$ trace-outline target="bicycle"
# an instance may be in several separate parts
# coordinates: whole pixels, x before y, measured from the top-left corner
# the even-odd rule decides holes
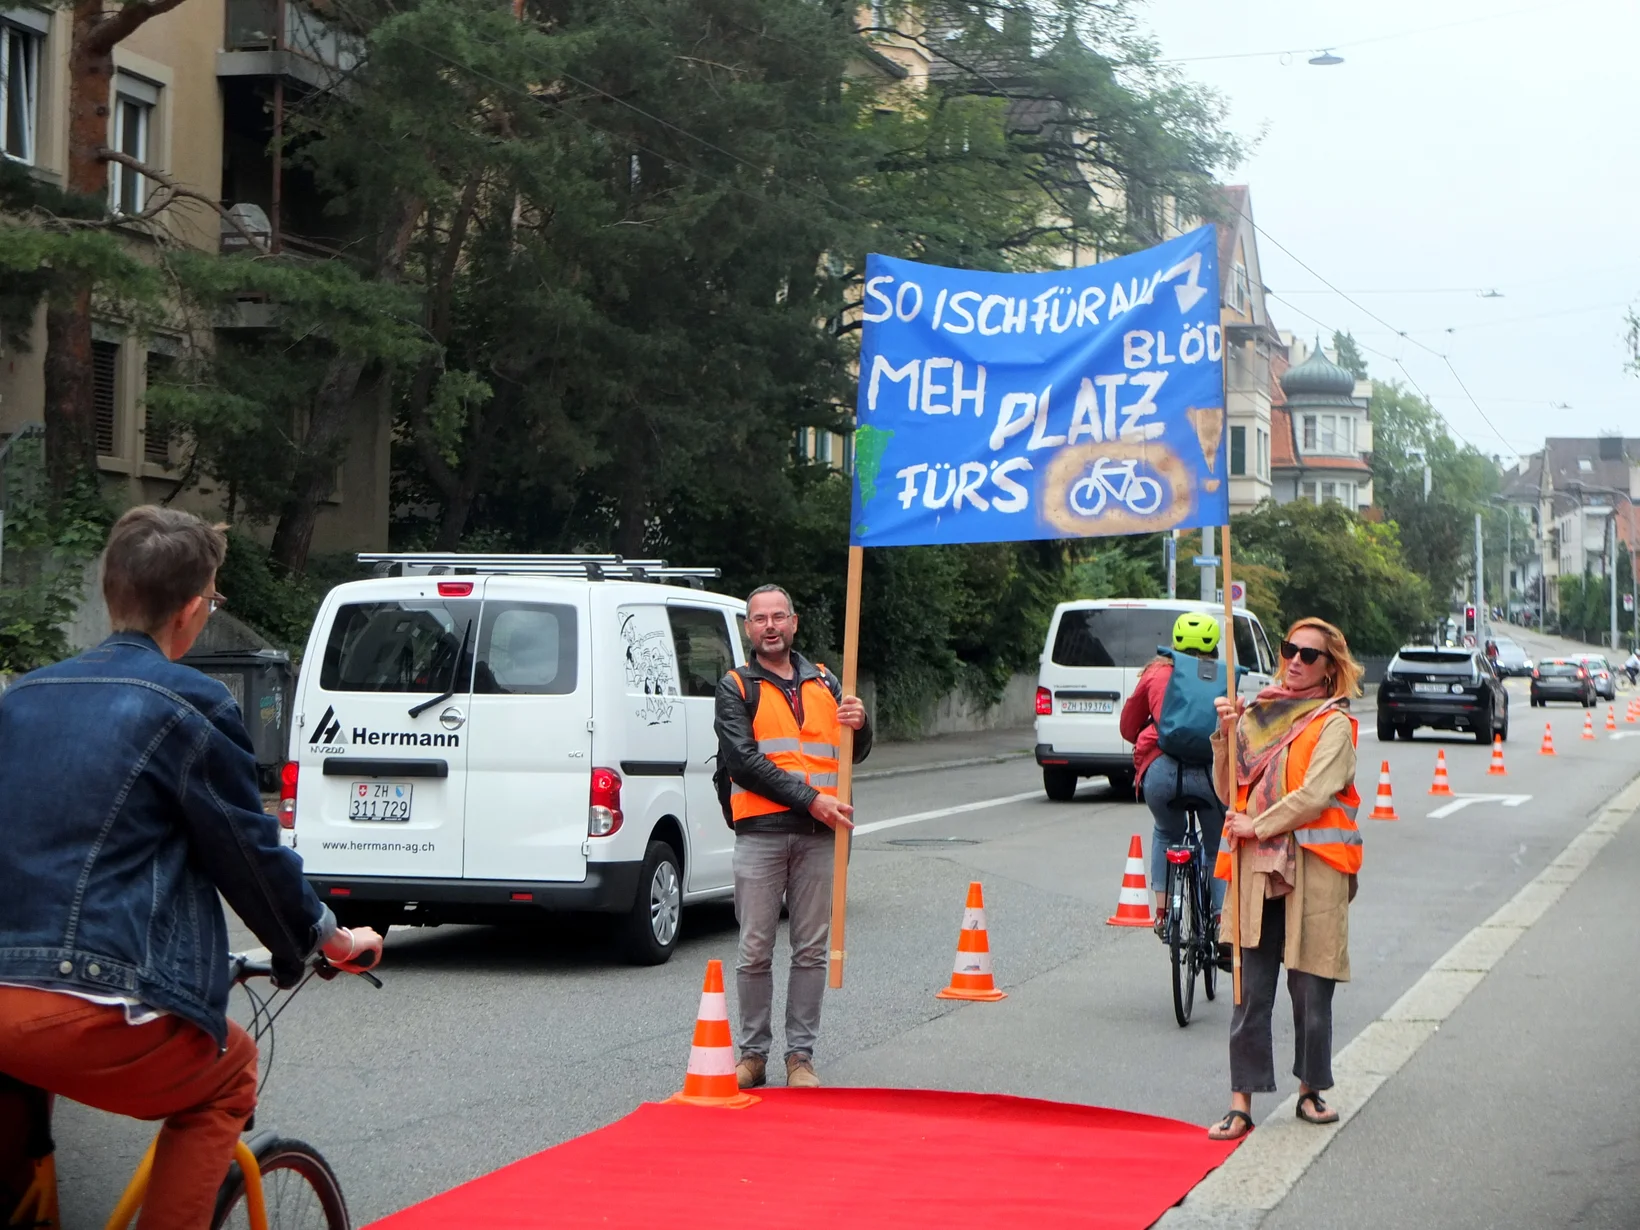
[[[1187,1027],[1193,1010],[1196,975],[1200,974],[1208,1001],[1216,996],[1218,930],[1212,906],[1212,884],[1200,828],[1199,812],[1217,806],[1197,797],[1181,796],[1174,803],[1187,812],[1186,828],[1182,842],[1169,845],[1165,853],[1167,872],[1165,891],[1168,915],[1164,935],[1170,954],[1174,1011],[1179,1027]]]
[[[323,1230],[350,1230],[351,1224],[340,1186],[329,1164],[318,1150],[303,1141],[281,1137],[269,1129],[257,1134],[253,1114],[235,1148],[233,1161],[219,1190],[211,1230],[293,1230],[315,1226]],[[51,1126],[52,1094],[0,1075],[0,1081],[22,1092],[28,1116],[28,1154],[34,1177],[6,1224],[36,1230],[60,1230],[59,1201]],[[245,992],[252,1006],[251,1034],[258,1044],[268,1037],[268,1068],[271,1072],[273,1024],[292,999],[316,975],[327,981],[342,972],[355,972],[379,989],[381,982],[367,969],[343,971],[319,955],[306,975],[274,1006],[277,990],[262,998],[247,985],[251,979],[275,977],[272,964],[242,954],[230,954],[230,977]],[[143,1154],[104,1230],[127,1230],[142,1207],[158,1139]],[[269,1074],[264,1072],[258,1095]]]
[[[1107,500],[1112,498],[1135,515],[1144,517],[1160,508],[1164,493],[1162,485],[1156,479],[1136,474],[1137,461],[1133,460],[1112,464],[1108,458],[1099,457],[1093,463],[1088,474],[1069,487],[1068,496],[1070,507],[1081,516],[1096,517],[1104,510]],[[1093,502],[1085,505],[1084,498]]]

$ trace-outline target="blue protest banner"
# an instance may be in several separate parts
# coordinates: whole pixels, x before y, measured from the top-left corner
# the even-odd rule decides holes
[[[859,547],[1102,536],[1226,524],[1228,517],[1217,255],[1214,228],[1206,226],[1154,248],[1092,266],[1039,273],[1005,274],[957,270],[875,255],[868,256],[855,437],[855,477],[851,543]]]

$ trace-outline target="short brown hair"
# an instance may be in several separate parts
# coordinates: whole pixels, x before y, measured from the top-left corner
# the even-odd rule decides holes
[[[201,595],[222,564],[228,547],[223,525],[211,525],[191,513],[152,505],[130,508],[112,527],[103,557],[103,593],[114,630],[154,633],[194,597]]]
[[[1343,633],[1334,625],[1317,617],[1306,617],[1295,621],[1287,631],[1285,639],[1290,642],[1294,634],[1302,628],[1311,628],[1321,633],[1325,643],[1325,649],[1333,665],[1333,672],[1329,679],[1330,694],[1334,698],[1349,698],[1361,695],[1360,683],[1365,669],[1353,658]],[[1285,680],[1287,661],[1281,663],[1281,681]]]

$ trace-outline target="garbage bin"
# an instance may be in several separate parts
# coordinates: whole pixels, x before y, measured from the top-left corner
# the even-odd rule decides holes
[[[277,790],[279,770],[287,757],[289,738],[289,716],[293,693],[294,673],[289,654],[282,650],[266,649],[253,651],[239,650],[189,653],[181,661],[222,682],[238,704],[252,743],[263,791]]]

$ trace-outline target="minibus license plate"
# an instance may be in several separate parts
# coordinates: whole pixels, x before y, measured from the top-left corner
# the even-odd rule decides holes
[[[408,783],[374,782],[353,782],[351,789],[349,819],[355,821],[408,822],[411,818],[413,786]]]
[[[1061,712],[1066,714],[1079,713],[1099,713],[1108,714],[1114,712],[1114,702],[1109,700],[1065,699],[1059,702]]]

